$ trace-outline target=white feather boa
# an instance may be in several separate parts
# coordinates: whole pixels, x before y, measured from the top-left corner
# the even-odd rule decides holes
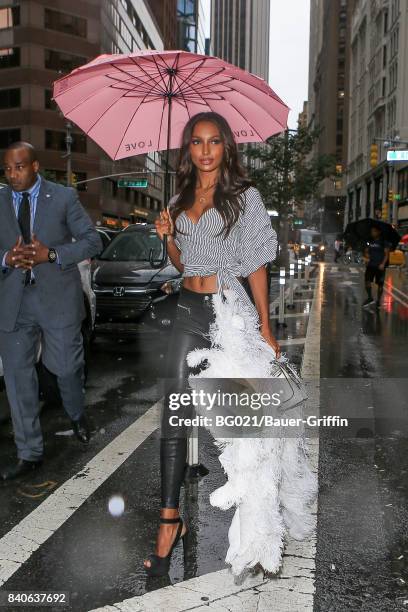
[[[277,573],[281,564],[285,533],[296,539],[304,539],[311,534],[313,527],[310,505],[317,492],[317,480],[308,464],[303,435],[297,437],[249,438],[219,438],[214,441],[222,451],[219,458],[227,477],[227,483],[213,492],[210,497],[211,504],[224,510],[232,507],[236,509],[229,531],[229,547],[226,558],[234,575],[239,576],[259,563],[266,572]],[[257,321],[245,314],[235,293],[227,289],[225,302],[218,294],[213,296],[215,320],[210,329],[211,349],[196,349],[187,354],[187,363],[191,368],[207,360],[207,367],[198,374],[199,378],[241,378],[251,379],[270,378],[271,360],[276,356],[260,334]]]

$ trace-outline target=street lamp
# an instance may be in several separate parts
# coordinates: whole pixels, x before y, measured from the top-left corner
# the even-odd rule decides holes
[[[66,170],[67,178],[66,180],[67,186],[71,186],[72,182],[72,159],[71,161],[72,144],[73,140],[72,135],[72,124],[69,120],[66,123],[66,134],[65,138],[66,150],[66,154],[61,157],[66,158]]]

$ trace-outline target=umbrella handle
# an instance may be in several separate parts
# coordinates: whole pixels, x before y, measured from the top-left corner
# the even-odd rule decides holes
[[[149,257],[149,262],[150,264],[153,269],[158,269],[164,266],[167,260],[168,249],[167,248],[167,236],[168,235],[164,234],[162,244],[163,242],[163,253],[161,259],[155,261],[153,258],[153,248],[150,252]],[[169,212],[169,208],[168,205],[164,208]]]
[[[163,235],[163,254],[160,260],[154,260],[153,257],[153,248],[151,251],[149,257],[149,262],[152,268],[154,269],[158,269],[164,266],[167,259],[167,235]]]

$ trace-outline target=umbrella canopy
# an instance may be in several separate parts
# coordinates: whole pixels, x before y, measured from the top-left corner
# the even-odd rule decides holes
[[[54,83],[54,98],[65,117],[77,125],[114,160],[159,150],[179,148],[181,133],[188,119],[196,113],[213,111],[219,113],[229,122],[237,143],[263,141],[286,128],[289,109],[264,80],[218,58],[181,51],[152,51],[148,50],[125,55],[102,55]]]
[[[382,238],[391,244],[394,249],[401,240],[401,236],[392,225],[375,219],[367,218],[348,224],[346,227],[344,234],[344,240],[354,246],[360,246],[364,245],[372,239],[370,233],[371,227],[377,227],[381,232]]]

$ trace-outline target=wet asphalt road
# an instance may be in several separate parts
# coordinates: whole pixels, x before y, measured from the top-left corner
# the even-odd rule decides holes
[[[336,430],[320,430],[318,525],[317,539],[315,612],[408,610],[408,503],[408,439],[406,419],[406,352],[408,329],[408,283],[392,271],[381,311],[362,311],[362,273],[356,266],[327,265],[324,273],[321,352],[321,413],[337,414],[344,408],[355,418],[351,437]],[[9,579],[3,589],[70,591],[72,611],[79,612],[116,602],[168,584],[168,579],[146,579],[142,566],[143,557],[153,550],[159,506],[158,434],[154,432]],[[94,432],[89,448],[82,447],[68,434],[70,424],[59,407],[44,410],[42,420],[46,443],[46,462],[33,478],[0,486],[0,539],[44,501],[50,493],[82,469],[85,464],[160,399],[156,383],[161,374],[167,335],[145,334],[139,337],[99,336],[94,345],[87,391],[88,412]],[[200,458],[211,473],[199,482],[186,483],[188,503],[182,509],[192,527],[187,560],[183,565],[180,547],[176,551],[170,575],[172,582],[224,568],[228,527],[232,516],[209,506],[208,494],[225,481],[215,449],[205,430],[200,435]],[[305,338],[308,316],[288,318],[288,327],[276,330],[281,338]],[[0,427],[0,463],[13,457],[14,448],[9,423]],[[113,494],[124,497],[125,513],[118,519],[109,514],[108,503]],[[303,344],[284,347],[292,361],[300,366]],[[307,314],[310,304],[306,301],[296,307]]]
[[[339,612],[363,610],[369,612],[385,612],[408,609],[408,451],[407,386],[408,295],[403,305],[404,296],[396,291],[385,293],[382,308],[378,313],[373,308],[362,310],[363,283],[361,275],[347,273],[347,268],[339,266],[336,271],[328,269],[324,282],[324,301],[322,309],[321,372],[321,400],[321,412],[338,413],[342,410],[357,417],[352,437],[346,438],[340,431],[321,429],[320,434],[319,461],[319,484],[315,612]],[[386,286],[389,291],[395,286],[408,294],[406,276],[390,270]]]

